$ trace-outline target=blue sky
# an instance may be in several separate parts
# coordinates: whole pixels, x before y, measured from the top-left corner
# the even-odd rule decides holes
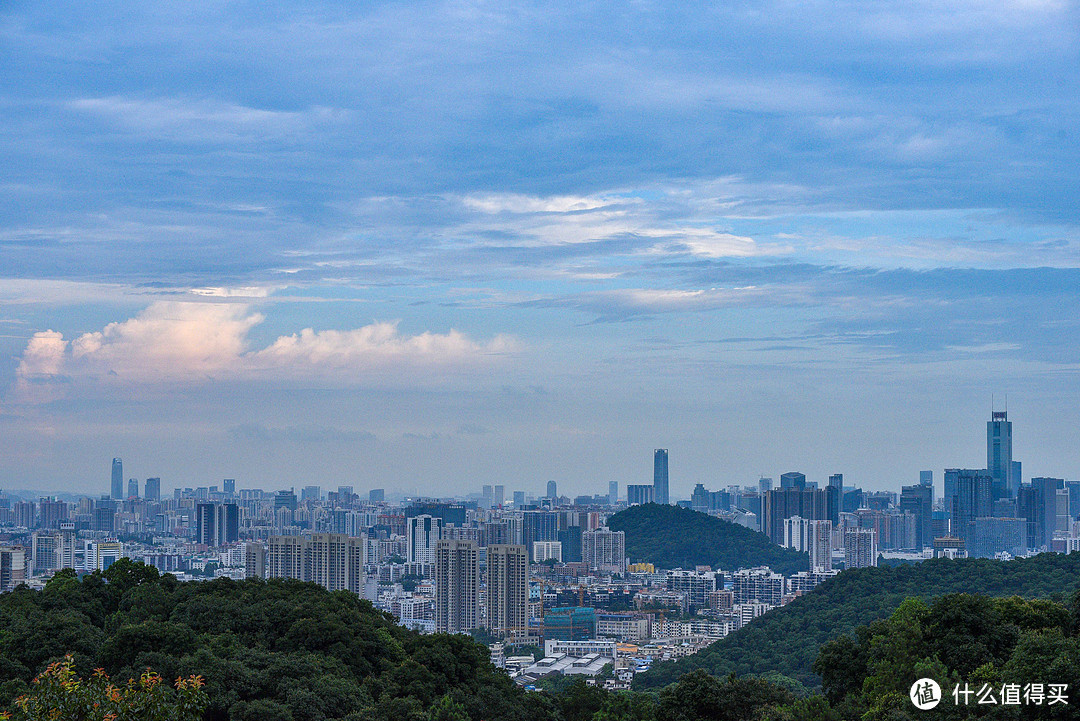
[[[112,456],[122,456],[129,474],[189,487],[235,477],[242,486],[352,485],[431,493],[467,493],[488,482],[536,491],[553,478],[568,492],[606,492],[606,481],[648,482],[653,447],[670,448],[673,491],[687,495],[697,481],[716,488],[798,468],[818,480],[835,471],[868,488],[897,488],[925,468],[981,467],[991,397],[1007,394],[1024,474],[1080,478],[1080,343],[1080,116],[1080,12],[1073,1],[957,2],[517,3],[497,2],[86,4],[5,3],[0,12],[0,467],[3,487],[96,492],[105,488]]]

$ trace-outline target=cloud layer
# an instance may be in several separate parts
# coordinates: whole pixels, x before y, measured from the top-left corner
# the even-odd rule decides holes
[[[69,342],[58,331],[35,332],[22,355],[16,373],[19,385],[24,389],[54,381],[86,378],[115,383],[197,382],[207,380],[277,379],[322,377],[348,383],[362,382],[374,375],[417,372],[432,368],[481,365],[519,350],[518,342],[504,334],[482,344],[453,329],[444,334],[427,332],[409,337],[400,333],[396,322],[379,322],[349,331],[305,329],[293,335],[279,337],[263,349],[252,349],[248,333],[265,319],[246,305],[158,301],[128,320],[108,324],[100,331],[84,333]]]

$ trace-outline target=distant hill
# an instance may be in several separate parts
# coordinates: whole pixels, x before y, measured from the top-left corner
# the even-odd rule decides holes
[[[808,569],[808,555],[777,546],[764,534],[712,516],[677,506],[648,504],[631,507],[608,518],[609,529],[626,532],[626,553],[632,562],[649,562],[664,568],[693,568],[701,564],[730,571],[741,568],[768,565],[775,571],[786,575]]]
[[[703,669],[717,676],[783,674],[813,688],[822,682],[811,668],[823,643],[851,633],[855,628],[890,616],[908,596],[930,600],[950,593],[976,593],[996,597],[1017,595],[1028,598],[1048,598],[1060,601],[1080,588],[1080,552],[1067,555],[1047,554],[1005,562],[986,559],[930,560],[914,565],[860,569],[842,572],[807,595],[754,620],[751,624],[693,655],[674,662],[655,664],[649,672],[635,676],[634,689],[664,687],[692,670]]]

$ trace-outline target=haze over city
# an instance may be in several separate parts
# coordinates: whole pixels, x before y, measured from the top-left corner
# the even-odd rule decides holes
[[[1080,253],[1076,209],[1080,96],[1075,3],[1022,1],[990,4],[770,3],[553,7],[550,3],[224,4],[172,7],[4,5],[0,21],[0,487],[48,492],[104,493],[112,457],[123,457],[128,476],[162,478],[162,487],[203,486],[234,477],[241,487],[356,486],[430,495],[465,494],[492,483],[539,492],[550,479],[566,494],[604,493],[608,482],[649,483],[653,448],[670,448],[672,496],[798,470],[820,483],[836,472],[866,490],[900,488],[928,469],[984,467],[986,420],[1008,400],[1014,451],[1028,477],[1080,478]]]

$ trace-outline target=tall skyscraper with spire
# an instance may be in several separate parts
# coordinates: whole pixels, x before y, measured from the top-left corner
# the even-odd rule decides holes
[[[1020,480],[1013,471],[1012,452],[1012,424],[1007,418],[1007,411],[992,411],[992,418],[987,423],[987,471],[993,479],[995,497],[1006,495],[1013,498],[1017,496],[1020,484]]]
[[[124,499],[124,484],[122,460],[119,458],[112,458],[111,483],[111,498],[116,499]]]
[[[668,449],[654,449],[654,475],[653,484],[654,488],[653,501],[658,504],[665,505],[669,504]]]

